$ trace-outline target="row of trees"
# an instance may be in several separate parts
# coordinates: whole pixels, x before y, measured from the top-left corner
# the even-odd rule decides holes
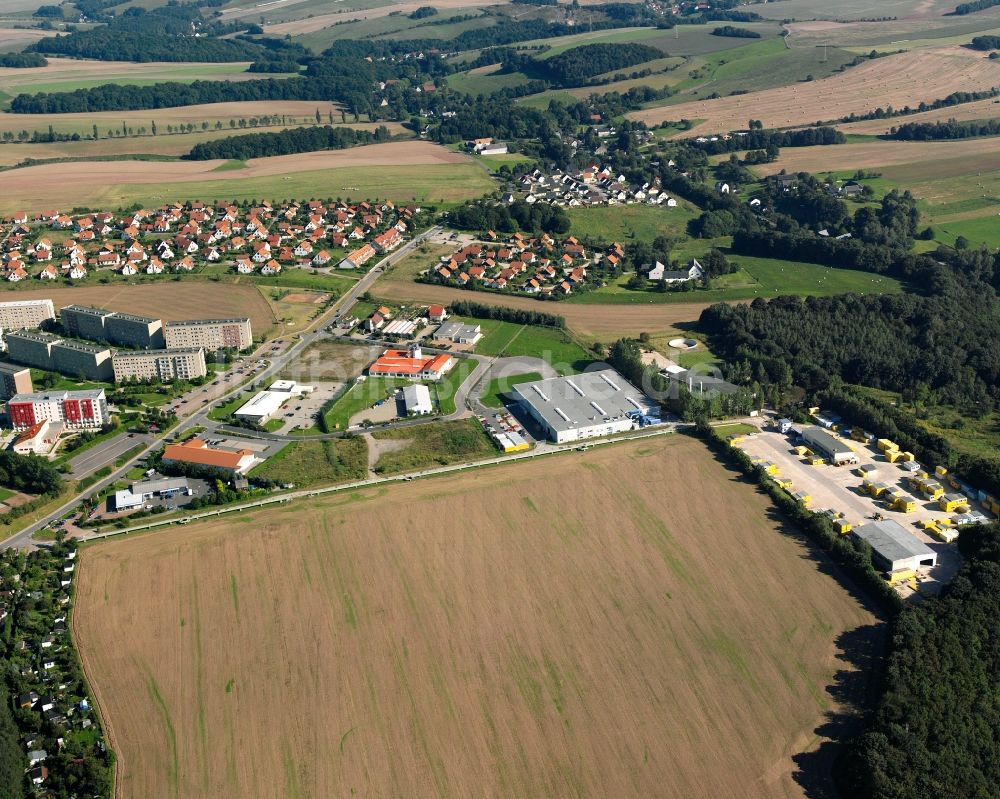
[[[729,25],[717,27],[710,32],[715,36],[725,37],[744,38],[758,39],[762,37],[759,32],[744,28],[737,27]]]
[[[380,125],[374,132],[349,128],[337,128],[329,126],[317,127],[302,127],[274,132],[248,134],[228,137],[195,145],[186,157],[191,160],[232,159],[244,160],[255,158],[323,150],[342,149],[364,144],[388,141],[390,137],[389,129]]]
[[[566,325],[564,317],[554,314],[531,310],[494,305],[487,305],[466,300],[460,300],[450,303],[450,311],[456,315],[481,319],[505,321],[523,325],[531,325],[564,329]]]
[[[1000,0],[973,0],[975,1],[959,4],[952,13],[955,15],[965,15],[990,8],[1000,5]]]
[[[1000,36],[994,35],[985,35],[974,37],[971,41],[970,46],[974,49],[984,51],[1000,49]]]

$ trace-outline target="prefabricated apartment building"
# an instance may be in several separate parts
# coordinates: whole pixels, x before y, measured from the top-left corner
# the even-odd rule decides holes
[[[522,408],[544,428],[548,437],[557,444],[625,432],[636,427],[660,423],[658,405],[612,368],[569,376],[552,378],[520,384],[513,387],[513,393]]]

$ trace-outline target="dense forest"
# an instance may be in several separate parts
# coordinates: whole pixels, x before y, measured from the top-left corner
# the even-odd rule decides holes
[[[165,6],[148,11],[140,7],[132,7],[120,15],[109,18],[106,24],[92,28],[75,30],[67,34],[41,39],[28,47],[27,51],[81,58],[143,62],[160,61],[222,62],[252,60],[267,52],[265,47],[244,39],[220,39],[217,35],[237,32],[246,26],[224,24],[204,19],[195,4],[171,3]]]
[[[955,15],[967,15],[971,13],[988,9],[1000,5],[1000,0],[974,0],[974,2],[963,3],[957,6],[952,13]]]
[[[5,686],[0,685],[0,799],[18,799],[23,796],[24,772],[28,764],[21,746],[17,728],[11,710],[12,701]]]
[[[502,69],[506,72],[524,72],[533,78],[544,80],[554,85],[564,87],[586,86],[590,80],[599,75],[663,57],[664,53],[656,48],[640,44],[605,44],[599,43],[575,47],[546,59],[534,58],[512,50],[507,51]]]
[[[937,140],[970,138],[996,135],[1000,134],[1000,118],[995,118],[984,120],[959,122],[953,119],[943,122],[905,123],[895,128],[889,138],[901,140]]]
[[[512,233],[519,230],[557,234],[569,232],[571,223],[563,208],[545,203],[528,204],[522,200],[518,200],[508,206],[482,202],[468,204],[460,206],[449,213],[448,218],[449,224],[458,229],[482,232],[490,230],[503,233]]]
[[[227,137],[195,145],[186,157],[191,160],[232,159],[243,160],[255,158],[323,150],[343,149],[359,145],[387,141],[391,138],[388,129],[381,125],[374,132],[341,127],[312,127],[302,127],[274,132],[253,133]]]
[[[1000,49],[1000,36],[994,35],[985,35],[974,37],[971,41],[970,46],[974,49],[984,51]]]
[[[926,799],[930,797],[963,797],[989,799],[997,796],[1000,783],[1000,760],[997,756],[997,732],[1000,728],[1000,584],[1000,525],[963,528],[957,544],[966,560],[957,576],[944,588],[940,596],[906,606],[892,622],[891,647],[886,668],[884,691],[869,730],[857,739],[838,771],[842,794],[860,799]]]
[[[761,38],[761,33],[744,28],[735,27],[730,25],[724,25],[726,26],[716,27],[710,33],[715,36],[725,37],[744,38],[757,39]]]
[[[19,455],[11,451],[0,451],[0,485],[19,491],[34,494],[55,493],[62,488],[62,479],[58,471],[48,460],[32,456]]]
[[[30,68],[43,67],[48,64],[48,60],[38,53],[2,53],[0,56],[0,67],[11,68]]]

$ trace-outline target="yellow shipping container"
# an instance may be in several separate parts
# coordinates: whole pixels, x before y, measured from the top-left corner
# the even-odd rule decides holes
[[[945,467],[939,465],[935,467],[935,474],[940,477],[946,476],[949,470]]]
[[[893,507],[898,511],[906,513],[910,513],[914,511],[916,507],[915,501],[903,497],[895,499]]]
[[[884,452],[898,449],[898,445],[890,440],[886,439],[878,439],[877,443],[878,449]]]
[[[845,520],[836,520],[833,522],[835,530],[842,535],[845,535],[851,531],[853,527],[851,523],[850,523]]]
[[[948,513],[958,511],[964,508],[968,509],[968,502],[964,497],[960,498],[950,498],[946,495],[943,495],[937,498],[938,505],[941,510]]]
[[[952,489],[956,490],[960,489],[960,485],[957,479],[952,476],[948,476],[947,481]]]
[[[817,456],[813,456],[808,459],[808,463],[811,465],[816,466],[824,464],[825,461],[824,458]]]
[[[906,451],[901,452],[900,461],[906,462],[915,461],[915,457],[913,453]]]
[[[891,572],[886,575],[889,584],[895,586],[916,579],[916,573],[912,570],[899,570],[901,571]]]
[[[870,440],[870,434],[864,431],[859,428],[852,428],[851,433],[851,438],[858,442],[865,443]]]
[[[884,453],[887,460],[891,463],[895,463],[902,459],[902,453],[898,450],[885,450]]]

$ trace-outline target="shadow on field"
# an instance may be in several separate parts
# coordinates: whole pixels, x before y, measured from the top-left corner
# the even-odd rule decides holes
[[[816,749],[794,755],[792,759],[795,765],[792,776],[808,799],[844,799],[834,785],[833,772],[836,761],[852,738],[862,731],[866,713],[873,708],[878,698],[882,675],[882,657],[885,650],[887,627],[883,611],[842,568],[838,566],[805,533],[774,506],[769,504],[766,513],[778,532],[802,545],[804,558],[811,561],[819,572],[831,576],[878,621],[844,632],[836,638],[837,660],[844,665],[834,674],[833,681],[823,689],[834,708],[826,712],[822,723],[813,730],[814,734],[825,739]],[[770,500],[766,492],[754,479],[729,465],[721,455],[710,450],[717,464],[731,474],[731,481],[751,486]]]
[[[836,709],[827,712],[822,723],[813,731],[825,739],[818,748],[792,756],[795,767],[792,776],[808,799],[840,799],[841,795],[835,787],[833,773],[836,762],[851,739],[861,732],[865,721],[865,711],[877,700],[886,627],[883,622],[859,627],[841,634],[836,641],[838,648],[837,658],[844,666],[835,673],[832,684],[826,686],[825,691],[836,705]]]

